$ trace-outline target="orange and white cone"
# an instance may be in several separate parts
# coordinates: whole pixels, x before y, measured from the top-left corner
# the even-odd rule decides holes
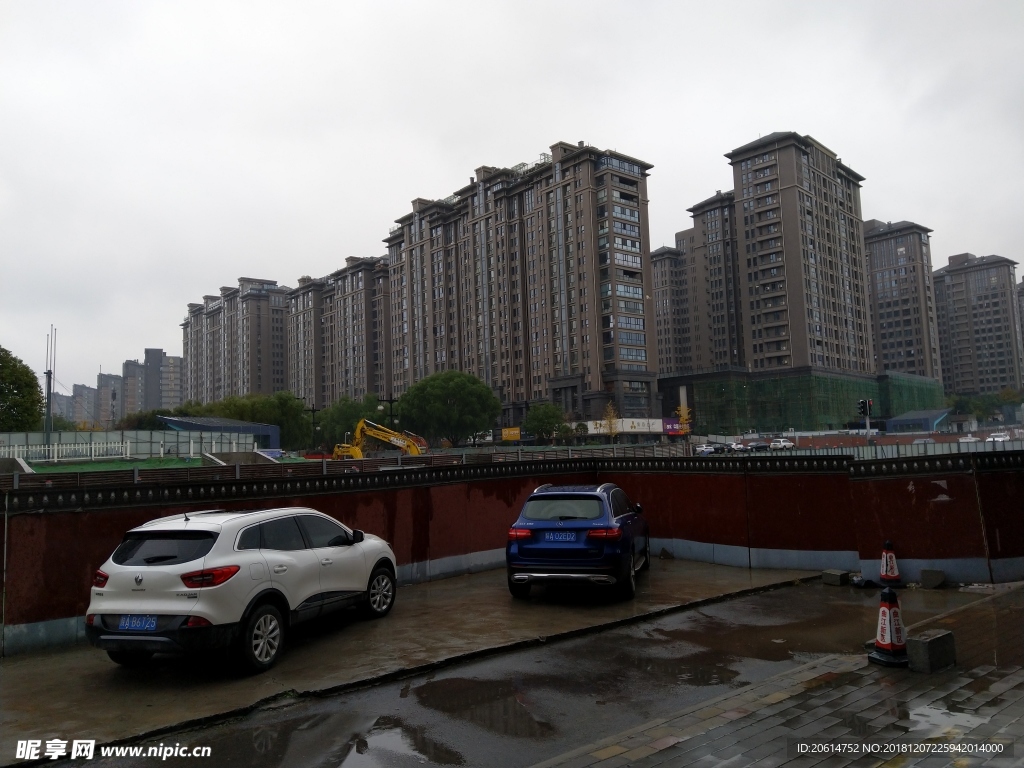
[[[881,561],[880,576],[881,581],[884,586],[891,586],[898,585],[901,581],[896,558],[891,541],[888,540],[884,542]]]
[[[906,633],[902,617],[902,613],[898,597],[894,590],[888,587],[881,592],[879,613],[874,651],[869,654],[868,661],[886,666],[903,667],[908,665],[906,649]]]

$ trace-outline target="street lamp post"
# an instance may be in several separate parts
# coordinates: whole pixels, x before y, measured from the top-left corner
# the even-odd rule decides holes
[[[394,426],[393,405],[398,400],[390,395],[386,398],[377,398],[383,403],[387,403],[389,406],[389,428],[393,430]],[[383,404],[380,404],[377,409],[382,412],[384,408]]]
[[[311,449],[315,451],[317,447],[316,440],[316,431],[317,429],[315,420],[318,410],[324,410],[316,408],[315,402],[309,407],[303,410],[312,414],[311,439]],[[305,402],[304,397],[303,400]]]

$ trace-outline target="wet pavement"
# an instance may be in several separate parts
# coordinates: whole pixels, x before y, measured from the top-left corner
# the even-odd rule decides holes
[[[14,763],[18,739],[95,739],[98,744],[107,744],[246,709],[277,697],[340,690],[387,676],[397,676],[478,655],[537,644],[542,639],[589,631],[619,622],[630,622],[700,602],[783,584],[815,574],[781,570],[753,570],[685,561],[656,560],[650,572],[640,578],[635,601],[614,601],[601,592],[571,593],[538,589],[537,596],[526,602],[513,600],[508,593],[503,569],[400,588],[392,615],[381,621],[361,621],[348,614],[301,627],[287,639],[288,649],[280,664],[264,675],[245,676],[232,672],[223,660],[163,659],[139,671],[121,668],[109,661],[104,653],[88,647],[11,657],[0,660],[0,764]],[[375,732],[374,738],[389,738]]]
[[[927,674],[869,664],[864,653],[828,655],[771,678],[657,718],[534,765],[533,768],[592,768],[707,766],[870,766],[951,765],[960,768],[977,765],[1024,767],[1024,588],[1016,587],[910,627],[909,637],[927,629],[948,629],[955,635],[958,664],[949,670]],[[810,748],[823,744],[829,751],[844,743],[845,752],[800,753],[798,738]]]
[[[828,586],[814,582],[715,603],[592,634],[506,653],[359,690],[316,699],[282,699],[229,722],[162,735],[161,739],[137,742],[210,746],[217,765],[286,766],[398,766],[409,765],[526,766],[569,752],[568,760],[602,764],[591,753],[614,747],[625,753],[617,744],[594,744],[608,735],[665,719],[676,712],[707,708],[707,702],[735,695],[811,665],[860,653],[863,642],[874,634],[878,603],[878,591]],[[903,608],[909,624],[985,599],[990,591],[907,590],[902,593]],[[594,609],[601,605],[600,595],[562,590],[537,597],[524,606],[532,611]],[[121,766],[136,764],[122,757],[80,763],[84,765]]]

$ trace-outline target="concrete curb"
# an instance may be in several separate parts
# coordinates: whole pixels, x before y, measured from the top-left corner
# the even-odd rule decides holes
[[[185,721],[101,744],[97,743],[96,748],[129,744],[230,721],[282,701],[325,698],[364,689],[487,657],[581,637],[624,626],[641,623],[664,616],[799,584],[804,584],[820,580],[822,576],[818,574],[794,579],[790,579],[679,604],[666,606],[635,615],[551,635],[533,637],[458,654],[424,664],[395,670],[370,677],[321,689],[299,691],[292,689],[280,692],[247,705],[216,714]],[[0,767],[51,765],[53,761],[45,758],[33,761],[2,762]]]

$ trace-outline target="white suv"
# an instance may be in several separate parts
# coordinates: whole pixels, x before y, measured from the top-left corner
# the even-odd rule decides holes
[[[777,439],[773,439],[769,446],[771,450],[790,450],[794,448],[794,443],[787,439],[781,438]]]
[[[256,671],[268,670],[282,654],[286,632],[295,624],[349,606],[360,606],[369,617],[383,617],[391,611],[395,597],[396,557],[383,539],[344,526],[324,514],[305,508],[287,508],[245,512],[208,511],[157,519],[129,531],[109,559],[95,573],[86,620],[87,638],[119,664],[133,665],[145,662],[156,652],[177,652],[236,646],[244,663]]]

